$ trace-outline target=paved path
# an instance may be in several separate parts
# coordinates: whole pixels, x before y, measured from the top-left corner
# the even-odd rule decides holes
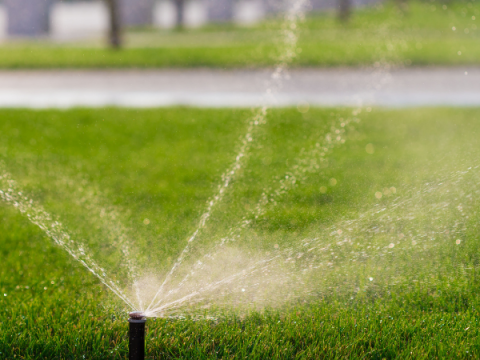
[[[307,103],[313,106],[364,105],[375,105],[389,107],[430,106],[444,105],[453,106],[480,106],[480,68],[415,68],[389,71],[370,69],[300,69],[290,71],[290,79],[283,81],[283,87],[277,91],[274,98],[265,95],[272,72],[265,70],[257,71],[237,70],[233,71],[207,70],[83,71],[0,71],[0,107],[55,108],[66,108],[79,106],[98,107],[103,106],[156,107],[178,105],[209,107],[248,107],[266,104],[273,106],[289,106]]]

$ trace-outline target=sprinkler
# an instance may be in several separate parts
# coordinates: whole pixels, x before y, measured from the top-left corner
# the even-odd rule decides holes
[[[144,360],[145,356],[145,324],[147,320],[145,313],[139,311],[135,311],[130,313],[129,314],[129,360]]]

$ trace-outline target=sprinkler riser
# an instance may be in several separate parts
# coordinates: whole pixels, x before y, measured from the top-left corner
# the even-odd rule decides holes
[[[144,360],[145,356],[145,327],[146,319],[135,319],[129,318],[129,360]]]

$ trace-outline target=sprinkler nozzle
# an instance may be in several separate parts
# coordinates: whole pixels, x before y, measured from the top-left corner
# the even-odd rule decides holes
[[[129,345],[129,360],[144,360],[145,356],[145,324],[147,320],[146,314],[141,311],[136,311],[129,313]]]
[[[132,311],[134,312],[130,312],[129,315],[130,319],[137,320],[144,320],[146,318],[146,314],[144,312],[140,311]]]

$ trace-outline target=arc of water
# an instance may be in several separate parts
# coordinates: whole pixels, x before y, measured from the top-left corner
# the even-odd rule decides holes
[[[143,309],[143,303],[138,282],[138,267],[135,261],[136,257],[131,255],[130,250],[130,240],[127,234],[129,230],[124,226],[122,222],[118,221],[113,222],[113,219],[117,219],[120,215],[118,211],[112,206],[105,206],[107,200],[103,199],[99,190],[95,188],[85,188],[86,180],[82,179],[77,179],[73,182],[67,178],[62,177],[59,181],[61,181],[62,185],[81,182],[83,187],[75,190],[77,196],[74,197],[75,201],[80,205],[84,207],[91,213],[97,213],[100,208],[100,216],[103,220],[99,225],[105,228],[108,236],[117,243],[123,256],[122,265],[127,269],[129,278],[132,280],[135,293],[140,309]],[[93,222],[99,218],[92,218]]]
[[[6,203],[11,205],[27,217],[30,222],[37,226],[47,234],[53,241],[87,269],[115,294],[129,306],[134,309],[134,305],[123,292],[112,280],[108,280],[106,276],[99,275],[103,269],[87,256],[83,248],[74,249],[69,244],[73,241],[68,233],[63,229],[63,225],[59,222],[52,219],[52,216],[39,205],[35,205],[32,199],[26,198],[18,188],[15,181],[11,179],[10,173],[3,172],[4,164],[0,162],[0,185],[6,185],[6,189],[0,189],[0,198]]]
[[[189,252],[191,243],[196,239],[199,233],[205,226],[209,218],[214,207],[223,199],[225,191],[237,173],[242,167],[242,162],[246,156],[250,148],[250,144],[253,140],[253,132],[256,127],[265,123],[268,109],[267,106],[263,106],[249,123],[246,134],[243,139],[240,149],[233,164],[222,177],[222,182],[216,195],[209,202],[206,210],[201,217],[197,228],[191,237],[189,238],[186,246],[179,256],[171,269],[167,274],[164,280],[147,308],[147,312],[153,306],[157,305],[156,301],[158,296],[162,293],[165,286],[184,259],[185,255]],[[271,77],[272,82],[266,92],[267,96],[274,97],[273,92],[280,87],[282,78],[289,64],[296,55],[296,45],[298,40],[297,25],[298,20],[303,17],[306,0],[288,0],[289,9],[286,14],[283,26],[283,40],[286,48],[280,57],[277,65]]]

